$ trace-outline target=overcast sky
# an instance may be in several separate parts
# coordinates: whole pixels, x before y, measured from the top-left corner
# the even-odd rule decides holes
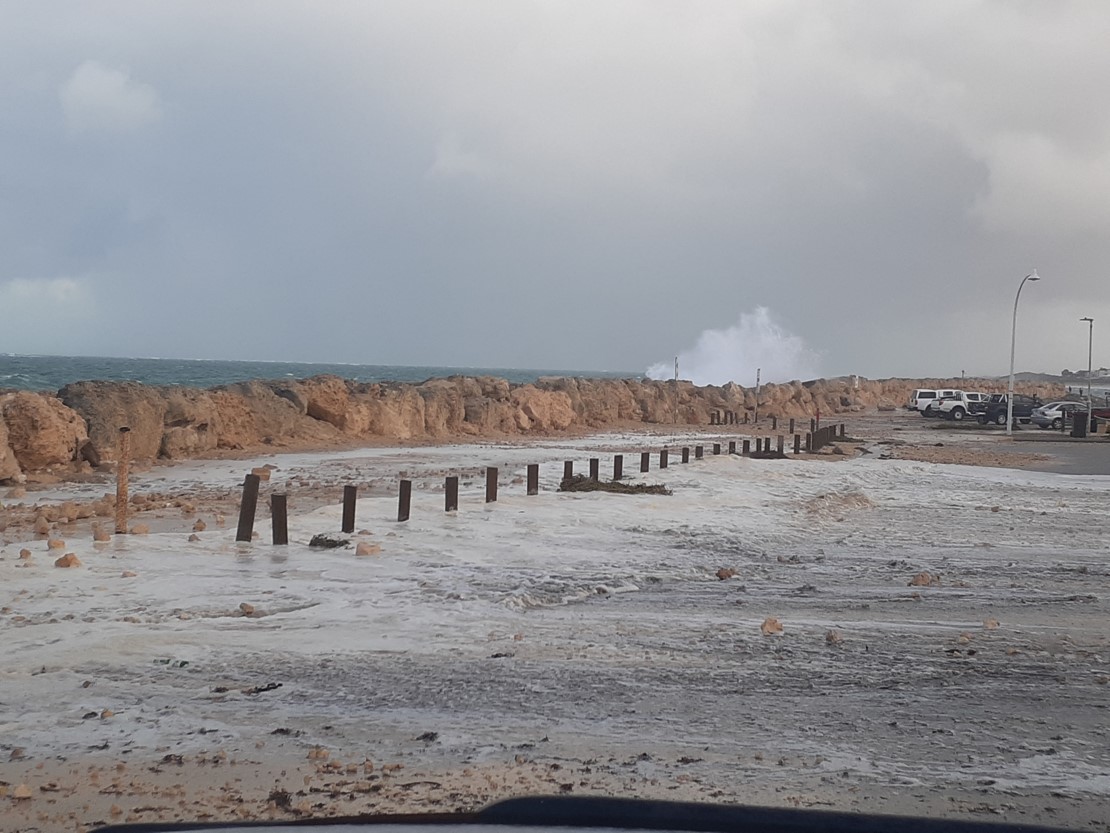
[[[878,376],[1007,372],[1014,292],[1034,266],[1044,279],[1023,290],[1018,327],[1018,369],[1054,371],[1086,367],[1088,330],[1079,317],[1094,316],[1095,366],[1110,362],[1110,2],[1086,2],[581,2],[166,2],[0,2],[0,352],[640,370],[693,349],[705,331],[737,332],[763,306],[772,330],[803,341],[808,370]],[[736,380],[747,383],[747,359],[736,356]]]

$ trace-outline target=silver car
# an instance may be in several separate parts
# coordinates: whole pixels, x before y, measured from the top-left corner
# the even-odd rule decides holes
[[[1061,429],[1066,420],[1072,420],[1076,411],[1086,412],[1086,406],[1084,402],[1068,401],[1055,401],[1038,407],[1033,410],[1031,416],[1031,421],[1042,428],[1051,428],[1057,430]]]

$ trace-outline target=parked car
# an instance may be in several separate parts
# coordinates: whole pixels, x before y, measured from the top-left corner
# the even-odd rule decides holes
[[[928,399],[923,399],[922,404],[919,408],[921,415],[927,418],[931,418],[939,415],[938,405],[941,400],[962,394],[962,391],[951,389],[939,389],[934,391],[935,397]]]
[[[985,405],[989,400],[989,395],[981,392],[957,392],[952,396],[947,396],[935,402],[932,406],[938,416],[955,421],[962,421],[967,415],[977,413],[980,405]]]
[[[925,404],[936,398],[937,394],[936,390],[930,389],[916,389],[912,392],[906,407],[907,410],[915,411],[921,411]]]
[[[1042,428],[1051,428],[1055,430],[1061,429],[1066,421],[1072,420],[1077,411],[1086,414],[1086,403],[1074,401],[1057,401],[1046,404],[1032,410],[1031,421]]]
[[[993,394],[983,412],[977,415],[977,421],[981,424],[994,423],[998,425],[1006,425],[1007,419],[1007,394]],[[1033,410],[1041,404],[1038,398],[1015,393],[1013,405],[1013,417],[1015,422],[1027,423],[1031,421]]]

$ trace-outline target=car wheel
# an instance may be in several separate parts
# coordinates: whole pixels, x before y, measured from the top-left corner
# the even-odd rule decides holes
[[[1051,427],[1054,430],[1060,430],[1062,427],[1062,418],[1058,417],[1052,420]]]
[[[986,415],[979,415],[977,418],[977,423],[980,425],[986,425],[988,422]]]
[[[996,425],[1005,426],[1007,423],[1007,415],[1004,411],[995,418]]]
[[[922,412],[922,416],[925,418],[932,418],[934,415],[931,407],[926,407]]]
[[[956,407],[951,413],[951,418],[955,421],[963,421],[965,414],[964,408]]]

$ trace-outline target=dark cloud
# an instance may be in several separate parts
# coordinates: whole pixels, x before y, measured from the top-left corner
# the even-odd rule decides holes
[[[0,350],[411,363],[640,369],[692,347],[704,330],[725,330],[759,306],[820,354],[823,371],[873,375],[1005,371],[1014,290],[1033,266],[1046,278],[1023,295],[1018,364],[1045,371],[1078,365],[1086,349],[1085,314],[1110,325],[1102,268],[1110,259],[1110,87],[1110,9],[1102,3],[638,3],[303,4],[277,1],[264,4],[185,3],[5,4],[0,32],[0,218],[0,292],[5,318]]]

